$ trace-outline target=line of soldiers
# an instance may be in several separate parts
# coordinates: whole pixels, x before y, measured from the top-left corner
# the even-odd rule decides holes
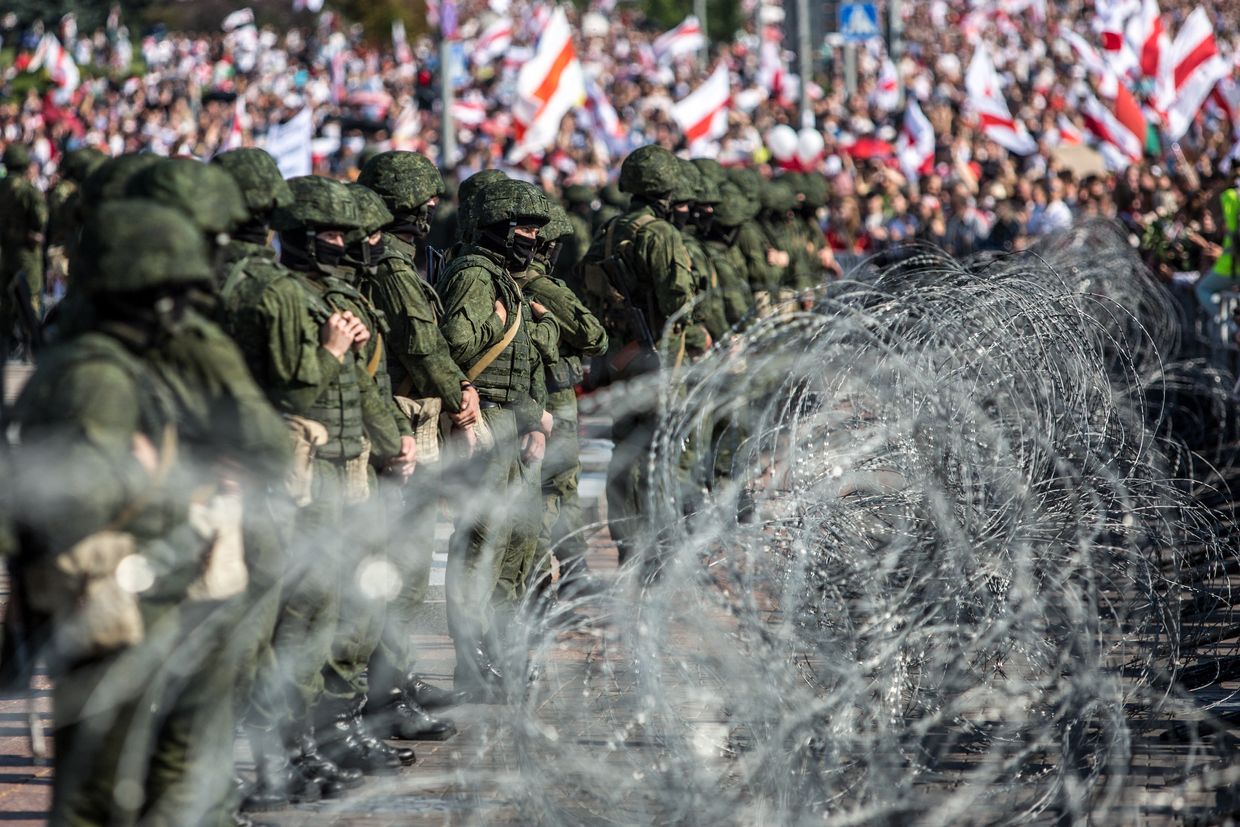
[[[285,181],[266,152],[241,148],[202,162],[145,155],[70,157],[54,192],[53,251],[42,250],[47,217],[31,208],[29,158],[10,146],[0,195],[0,270],[7,276],[6,313],[25,300],[37,315],[42,259],[68,261],[69,291],[40,327],[51,342],[11,414],[17,429],[0,542],[12,576],[2,665],[6,684],[23,684],[40,657],[54,678],[54,824],[246,824],[243,813],[343,795],[371,773],[391,772],[416,760],[408,741],[451,738],[456,727],[437,712],[456,703],[503,703],[530,608],[598,587],[587,568],[577,485],[580,472],[576,388],[637,380],[695,358],[772,308],[810,307],[826,262],[814,217],[827,193],[809,178],[765,182],[755,174],[645,146],[621,165],[618,188],[631,201],[604,216],[589,191],[568,187],[566,209],[533,185],[485,170],[460,184],[453,246],[440,252],[426,246],[445,183],[431,162],[415,152],[388,151],[368,159],[354,185],[312,175]],[[609,527],[624,559],[640,555],[654,535],[644,498],[646,465],[657,419],[653,401],[617,410],[607,495]],[[452,692],[419,678],[414,640],[431,573],[435,519],[446,500],[456,522],[448,549],[447,609],[457,661]],[[717,433],[686,449],[685,484],[703,486],[729,473]],[[255,759],[256,779],[240,786],[229,772],[235,727],[243,728]]]

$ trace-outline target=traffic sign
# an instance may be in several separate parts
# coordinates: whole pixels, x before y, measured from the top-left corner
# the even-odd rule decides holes
[[[859,3],[841,3],[839,7],[839,32],[846,41],[855,43],[862,42],[881,36],[876,5],[873,1]]]

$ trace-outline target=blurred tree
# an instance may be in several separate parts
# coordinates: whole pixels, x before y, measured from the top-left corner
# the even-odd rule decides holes
[[[411,3],[407,0],[333,0],[332,4],[347,19],[361,24],[367,40],[375,44],[390,44],[391,32],[391,24],[398,18],[403,20],[409,37],[413,37],[426,30],[425,15],[426,8],[424,0]]]
[[[707,0],[707,34],[711,41],[731,41],[740,27],[741,21],[741,13],[740,4],[734,0]],[[642,6],[647,17],[661,29],[668,29],[678,24],[687,16],[693,13],[693,0],[644,0]]]

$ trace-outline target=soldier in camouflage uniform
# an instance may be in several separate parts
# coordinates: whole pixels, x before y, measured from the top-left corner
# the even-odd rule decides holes
[[[202,234],[176,211],[147,202],[121,200],[97,207],[83,229],[71,279],[93,307],[91,322],[48,353],[18,403],[24,469],[31,469],[18,487],[23,543],[19,568],[30,608],[49,615],[56,759],[51,824],[230,824],[233,661],[226,645],[235,627],[235,597],[245,588],[246,572],[238,539],[240,531],[236,485],[249,475],[262,479],[282,472],[282,446],[269,442],[280,421],[262,401],[234,347],[191,309],[190,293],[209,289],[212,275]]]
[[[552,203],[549,223],[540,231],[538,248],[529,268],[514,277],[534,309],[545,308],[559,321],[560,335],[556,354],[544,354],[547,409],[554,420],[541,470],[542,517],[537,548],[538,560],[553,550],[559,565],[558,595],[570,597],[590,587],[588,567],[585,559],[586,543],[578,531],[582,525],[581,509],[577,494],[580,471],[578,421],[578,407],[575,388],[582,380],[582,359],[599,356],[607,352],[607,335],[599,321],[564,282],[550,275],[575,239],[576,229],[564,209]]]
[[[458,191],[459,206],[457,224],[457,233],[453,247],[453,256],[465,245],[473,241],[476,229],[472,218],[476,206],[475,201],[477,194],[487,185],[498,181],[507,180],[507,176],[502,172],[494,169],[483,169],[462,182]]]
[[[2,160],[7,176],[0,181],[0,350],[6,350],[17,329],[24,326],[20,320],[28,316],[37,320],[41,312],[43,288],[43,247],[48,217],[47,198],[35,183],[36,168],[27,148],[18,144],[8,144],[3,153]],[[29,304],[29,313],[20,309],[20,301]],[[24,330],[26,337],[35,336],[34,330]]]
[[[501,574],[526,551],[514,531],[517,514],[531,503],[520,502],[512,512],[495,504],[535,489],[551,423],[546,411],[546,393],[536,340],[544,353],[554,345],[560,326],[551,314],[535,310],[523,296],[511,273],[525,271],[536,249],[538,229],[548,222],[548,201],[536,186],[502,179],[483,187],[476,195],[470,217],[475,236],[448,265],[441,282],[445,311],[442,329],[453,357],[479,389],[485,433],[466,472],[479,502],[463,502],[450,544],[447,589],[449,624],[456,651],[456,686],[479,702],[493,701],[503,673],[495,662],[505,650],[500,636],[508,629],[492,622],[492,613],[511,614],[520,598],[521,580],[501,582]]]
[[[47,194],[49,216],[46,243],[47,275],[49,282],[53,279],[64,280],[67,276],[68,261],[73,255],[73,249],[80,226],[79,212],[80,188],[85,179],[107,159],[99,149],[87,147],[68,152],[59,164],[58,179]]]
[[[686,319],[668,325],[694,298],[692,264],[679,232],[671,223],[672,199],[681,178],[678,160],[668,151],[656,146],[645,146],[628,155],[620,168],[620,187],[632,196],[631,210],[600,228],[581,267],[585,304],[604,325],[610,344],[604,366],[612,382],[632,380],[658,367],[658,353],[667,367],[674,368],[689,354],[704,352],[712,344],[708,331]],[[614,447],[608,473],[607,493],[609,525],[623,560],[636,554],[639,534],[654,528],[646,523],[646,458],[652,447],[657,419],[654,400],[641,395],[628,410],[618,412],[612,427]]]
[[[697,302],[694,319],[708,330],[715,342],[722,340],[730,330],[724,308],[724,297],[716,270],[701,241],[703,223],[708,226],[719,199],[718,189],[703,176],[695,164],[682,159],[679,164],[684,193],[688,200],[688,214],[674,213],[674,218],[693,264]]]
[[[718,197],[708,225],[699,227],[703,240],[703,246],[714,267],[722,294],[725,319],[731,328],[741,326],[755,310],[745,273],[747,264],[736,242],[742,226],[756,217],[757,206],[748,201],[740,190],[730,183],[724,183],[718,190]]]
[[[586,185],[574,184],[565,187],[563,191],[564,209],[572,229],[572,235],[564,239],[558,253],[556,268],[553,274],[562,280],[569,280],[578,262],[584,257],[592,242],[595,195]]]
[[[412,749],[389,747],[370,732],[363,717],[367,693],[366,666],[382,627],[382,605],[376,597],[366,595],[360,581],[368,563],[381,563],[382,557],[373,553],[383,544],[382,520],[376,513],[375,468],[405,479],[414,467],[416,449],[412,431],[392,399],[383,343],[386,326],[381,313],[357,290],[357,265],[349,260],[349,244],[377,234],[391,216],[375,198],[364,214],[348,187],[325,178],[307,176],[289,181],[295,199],[291,206],[276,212],[276,226],[281,235],[282,262],[298,271],[302,285],[332,312],[360,320],[362,329],[352,352],[352,393],[341,394],[342,406],[323,412],[340,424],[342,464],[337,467],[342,502],[331,506],[339,520],[336,524],[318,523],[318,514],[311,518],[317,532],[327,536],[341,578],[336,623],[313,708],[321,752],[340,767],[371,772],[393,770],[414,760]],[[343,231],[339,246],[319,228],[331,228],[333,220],[354,223]],[[314,265],[306,268],[302,254],[312,256]],[[316,475],[323,452],[321,447],[316,457]],[[342,531],[349,531],[349,542],[344,543]]]
[[[778,289],[781,263],[782,259],[770,245],[758,222],[747,221],[739,228],[736,245],[745,263],[744,272],[749,285],[756,311],[761,316],[769,315]],[[763,182],[759,174],[754,169],[739,167],[728,170],[728,178],[742,193],[746,200],[760,207]]]
[[[444,313],[437,291],[417,272],[415,242],[426,239],[425,223],[394,220],[382,233],[381,250],[358,286],[386,316],[390,331],[388,338],[388,368],[393,392],[419,438],[419,489],[430,492],[440,490],[432,477],[438,474],[440,411],[461,427],[469,427],[479,418],[479,394],[452,358],[438,325]],[[450,722],[431,716],[426,708],[451,704],[451,695],[422,681],[413,670],[416,655],[411,633],[429,587],[438,499],[433,497],[403,504],[393,497],[393,540],[388,549],[402,575],[401,592],[389,603],[387,624],[370,666],[371,712],[385,719],[375,726],[388,726],[395,736],[410,739],[444,739],[455,730]],[[376,192],[392,215],[419,216],[443,188],[442,176],[430,161],[418,153],[393,151],[376,156],[363,168],[358,182]]]
[[[622,192],[618,184],[613,182],[606,185],[599,191],[599,199],[600,205],[594,215],[592,226],[592,243],[600,228],[612,219],[624,214],[629,209],[630,200],[627,194]]]

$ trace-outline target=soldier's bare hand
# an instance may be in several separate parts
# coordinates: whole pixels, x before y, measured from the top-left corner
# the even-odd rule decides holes
[[[400,453],[388,461],[386,468],[389,472],[398,476],[402,482],[407,480],[416,469],[416,442],[413,436],[402,436]]]
[[[531,301],[531,308],[533,311],[535,319],[539,320],[549,313],[549,310],[543,305],[537,302]]]
[[[544,410],[541,416],[540,423],[543,433],[549,436],[553,432],[554,420],[552,416],[548,411]]]
[[[502,302],[497,299],[494,305],[495,314],[500,318],[502,324],[507,325],[508,314],[506,309]]]
[[[352,329],[351,316],[347,319],[344,314],[333,313],[320,328],[320,341],[323,347],[339,361],[343,361],[345,355],[354,342],[354,334]]]
[[[546,435],[540,431],[534,431],[521,436],[521,459],[527,463],[539,462],[545,457],[546,443]]]
[[[371,336],[370,331],[363,321],[354,316],[350,311],[345,311],[341,316],[349,322],[349,329],[353,339],[352,345],[355,351],[360,349],[370,340]]]
[[[448,415],[455,426],[462,427],[469,426],[478,420],[480,413],[480,399],[477,391],[473,386],[463,387],[460,411]]]
[[[131,450],[132,454],[141,467],[152,477],[157,473],[160,461],[159,453],[153,442],[142,433],[135,433],[132,438],[132,445]]]

